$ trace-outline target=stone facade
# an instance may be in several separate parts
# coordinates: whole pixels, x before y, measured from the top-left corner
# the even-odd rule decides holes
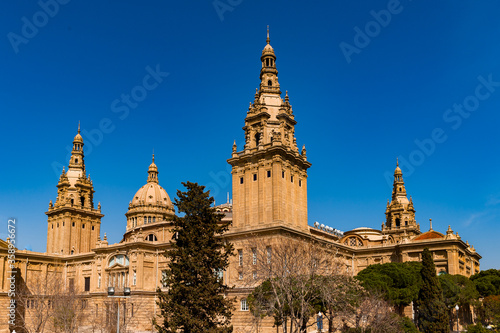
[[[432,230],[422,233],[416,219],[412,198],[408,199],[401,169],[396,166],[392,198],[386,208],[386,220],[381,229],[358,228],[344,233],[316,223],[313,227],[307,221],[307,170],[312,164],[307,160],[305,146],[299,152],[294,132],[296,123],[287,92],[283,100],[277,74],[276,57],[268,36],[261,58],[260,85],[248,110],[244,125],[245,144],[239,152],[235,143],[228,163],[232,166],[233,201],[216,207],[232,225],[225,237],[235,245],[236,252],[223,276],[228,285],[235,287],[228,296],[236,298],[233,322],[236,332],[255,332],[250,313],[245,306],[247,296],[257,282],[249,284],[247,278],[253,274],[250,259],[258,250],[271,252],[274,245],[292,240],[317,240],[335,249],[347,272],[354,275],[371,264],[394,262],[419,261],[426,246],[432,251],[438,273],[460,274],[468,276],[479,272],[480,255],[449,228],[445,234]],[[121,242],[109,245],[105,234],[100,238],[101,206],[94,207],[93,199],[94,191],[92,182],[86,174],[83,150],[84,143],[79,131],[74,140],[68,171],[63,170],[59,181],[56,203],[50,202],[48,213],[47,252],[40,253],[23,250],[17,251],[15,264],[19,280],[33,290],[34,281],[57,278],[66,287],[71,287],[86,300],[85,310],[88,328],[100,320],[110,320],[110,300],[107,296],[107,287],[112,286],[119,290],[130,286],[132,296],[126,300],[125,316],[129,316],[128,329],[136,332],[152,330],[151,319],[158,314],[155,295],[156,288],[162,288],[162,274],[168,268],[163,252],[168,250],[171,235],[171,220],[175,212],[169,196],[159,184],[158,169],[154,161],[149,165],[147,183],[133,196],[126,214],[126,231]],[[10,270],[8,262],[8,243],[0,240],[0,317],[7,318],[7,312]],[[270,318],[263,321],[262,332],[275,332]],[[0,332],[8,332],[6,321],[0,320]],[[251,240],[257,240],[261,247],[257,249]]]

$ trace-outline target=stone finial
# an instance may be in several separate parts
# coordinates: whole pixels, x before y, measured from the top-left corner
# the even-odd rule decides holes
[[[232,148],[232,152],[235,153],[236,153],[237,149],[236,141],[234,139],[234,142]]]
[[[449,225],[446,234],[447,232],[447,235],[453,234],[453,230],[451,229],[451,225]]]
[[[429,231],[432,231],[433,230],[432,225],[432,220],[430,217],[429,221],[430,223],[430,227]]]

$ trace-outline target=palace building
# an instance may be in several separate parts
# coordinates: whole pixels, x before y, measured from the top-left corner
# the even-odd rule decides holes
[[[252,326],[246,298],[252,289],[242,281],[243,275],[252,273],[242,268],[242,256],[252,256],[253,248],[249,248],[248,239],[270,240],[265,250],[272,251],[272,245],[292,238],[297,239],[318,240],[337,250],[349,273],[354,275],[368,266],[376,263],[419,261],[424,248],[429,248],[433,254],[437,273],[460,274],[469,276],[479,272],[481,256],[450,227],[442,232],[430,229],[424,233],[416,219],[412,198],[408,196],[401,169],[396,165],[391,199],[385,208],[386,221],[380,228],[364,227],[342,232],[308,220],[307,191],[307,171],[311,164],[307,158],[305,146],[299,149],[295,135],[296,120],[294,116],[288,93],[283,94],[278,80],[277,57],[271,45],[268,32],[267,41],[261,56],[260,84],[244,120],[245,145],[239,149],[234,143],[228,163],[232,166],[232,186],[233,200],[216,207],[232,225],[225,237],[234,244],[236,252],[223,276],[228,286],[235,286],[228,295],[236,299],[233,322],[235,332],[252,332]],[[86,319],[82,325],[91,331],[92,325],[103,326],[109,324],[113,309],[108,293],[108,286],[122,291],[125,286],[131,290],[131,297],[122,301],[122,319],[128,330],[136,332],[152,332],[152,317],[158,314],[155,289],[164,287],[161,281],[167,269],[167,261],[163,254],[170,247],[172,222],[175,211],[169,195],[161,185],[161,176],[153,155],[152,162],[144,175],[145,183],[132,197],[125,215],[124,224],[126,228],[121,241],[115,244],[108,243],[106,234],[100,235],[101,222],[106,203],[94,205],[94,185],[87,173],[84,160],[84,142],[78,128],[67,170],[63,169],[58,184],[55,202],[50,201],[47,213],[47,248],[45,253],[17,249],[15,267],[17,283],[26,287],[29,292],[28,297],[34,298],[47,281],[56,281],[66,290],[71,289],[77,293]],[[11,267],[8,258],[8,242],[0,241],[0,318],[8,318]],[[24,313],[29,313],[30,308],[38,306],[36,302],[23,302]],[[0,332],[9,332],[7,321],[0,319]],[[275,332],[270,319],[262,329],[263,332]]]

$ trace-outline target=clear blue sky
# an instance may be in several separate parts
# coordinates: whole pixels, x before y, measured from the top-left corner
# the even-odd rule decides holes
[[[37,1],[3,1],[0,5],[0,101],[1,189],[0,198],[1,238],[5,238],[7,217],[17,217],[20,246],[45,252],[48,201],[56,198],[59,169],[68,163],[68,151],[80,120],[86,145],[86,167],[94,182],[96,205],[100,200],[104,215],[100,232],[107,232],[110,242],[118,242],[125,230],[125,213],[135,192],[144,184],[154,148],[160,181],[172,199],[184,180],[209,185],[219,204],[225,202],[230,188],[227,160],[234,139],[242,148],[244,117],[259,81],[260,55],[265,43],[266,25],[270,25],[271,43],[276,52],[281,88],[288,91],[298,125],[295,130],[299,146],[306,145],[311,166],[308,181],[309,219],[343,230],[364,226],[380,228],[391,191],[386,175],[392,173],[399,155],[408,193],[412,195],[421,229],[427,230],[432,217],[434,229],[444,232],[449,224],[483,256],[482,268],[500,268],[500,157],[498,145],[500,141],[500,31],[498,2],[415,1],[317,1],[311,2],[227,0],[214,1],[62,1],[55,8],[54,1],[42,0],[48,15]],[[147,80],[145,91],[143,80],[150,71],[159,71],[158,82]],[[126,104],[121,97],[133,93],[137,99]]]

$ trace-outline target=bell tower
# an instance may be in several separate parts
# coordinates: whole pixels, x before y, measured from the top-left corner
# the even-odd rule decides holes
[[[56,201],[54,205],[51,200],[49,204],[49,209],[46,213],[48,217],[47,250],[47,254],[59,254],[68,255],[88,252],[95,247],[100,231],[100,225],[102,217],[100,203],[95,210],[93,199],[94,190],[90,176],[86,176],[83,148],[84,144],[79,125],[78,132],[73,141],[73,147],[67,172],[64,167],[57,186],[58,192]]]
[[[394,174],[394,178],[392,194],[392,198],[390,202],[388,200],[386,211],[386,222],[382,226],[383,233],[393,235],[396,241],[403,234],[410,236],[420,234],[420,226],[416,223],[415,216],[415,210],[413,204],[412,198],[408,199],[403,178],[403,175],[398,162]]]
[[[297,229],[306,230],[308,226],[307,221],[307,169],[312,165],[307,160],[305,147],[299,152],[294,132],[296,123],[287,92],[282,99],[276,64],[276,56],[270,42],[268,28],[266,44],[261,55],[260,87],[256,90],[253,103],[251,101],[245,120],[245,145],[239,153],[234,142],[232,156],[227,162],[232,166],[233,204],[233,228],[249,229],[277,225],[286,225]]]

